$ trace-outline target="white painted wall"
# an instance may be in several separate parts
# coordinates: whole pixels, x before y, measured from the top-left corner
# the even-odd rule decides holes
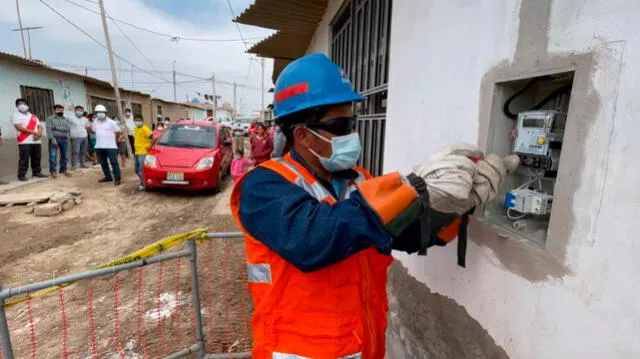
[[[10,116],[16,111],[15,106],[15,100],[21,97],[20,88],[21,85],[49,89],[53,90],[54,102],[65,106],[65,111],[68,116],[72,116],[75,105],[80,105],[86,107],[86,89],[83,80],[61,74],[39,70],[22,66],[18,66],[10,62],[0,60],[0,124],[5,139],[10,138],[15,138],[16,132],[10,122]]]
[[[633,134],[640,133],[640,112],[638,76],[640,72],[640,39],[637,35],[638,2],[633,0],[600,1],[584,0],[567,2],[553,1],[548,51],[562,53],[595,51],[597,65],[591,80],[603,103],[594,129],[583,135],[588,137],[588,161],[583,172],[574,174],[581,181],[572,209],[577,218],[576,228],[570,237],[567,265],[573,273],[562,278],[533,283],[506,270],[491,250],[471,243],[468,253],[468,269],[455,267],[455,246],[432,250],[427,258],[403,255],[398,256],[412,274],[434,291],[452,298],[465,307],[513,358],[640,358],[640,290],[638,275],[640,268],[640,251],[636,242],[640,232],[636,224],[640,207],[640,192],[636,186],[638,169],[624,164],[635,162],[640,154],[640,143]],[[511,60],[515,50],[519,20],[519,2],[511,0],[459,1],[400,1],[394,1],[390,71],[390,91],[385,152],[385,170],[407,170],[440,147],[458,141],[477,142],[480,82],[485,73],[502,60]],[[599,212],[590,200],[603,190],[604,195]],[[593,179],[602,176],[607,171],[604,190]],[[614,127],[612,139],[604,130],[612,121]],[[609,163],[607,168],[597,155],[608,154]]]
[[[563,2],[553,0],[548,47],[550,53],[595,52],[596,63],[591,82],[603,102],[594,129],[585,134],[589,160],[579,175],[581,185],[574,198],[572,211],[578,220],[569,240],[566,265],[573,273],[558,279],[532,282],[511,272],[501,265],[494,252],[470,242],[466,270],[455,266],[455,246],[431,250],[428,257],[396,255],[417,279],[427,284],[433,291],[452,298],[466,309],[514,359],[620,358],[640,358],[640,247],[637,243],[640,233],[636,223],[640,212],[640,192],[636,184],[639,171],[635,165],[640,157],[640,123],[637,119],[640,115],[640,39],[637,35],[638,2],[634,0],[580,0]],[[385,171],[407,171],[442,146],[461,141],[477,143],[481,80],[487,71],[502,61],[511,61],[517,44],[520,4],[518,0],[480,0],[432,1],[395,0],[393,8],[388,116],[385,149]],[[307,51],[328,53],[329,48],[329,23],[342,1],[330,0],[327,11]],[[592,199],[603,191],[601,203]],[[605,130],[613,125],[612,137]],[[603,178],[602,186],[593,178]]]

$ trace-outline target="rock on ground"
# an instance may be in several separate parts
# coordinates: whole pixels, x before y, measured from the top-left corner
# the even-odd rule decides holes
[[[53,216],[58,214],[62,212],[62,205],[59,203],[45,203],[47,204],[42,204],[34,207],[34,214],[37,216]]]

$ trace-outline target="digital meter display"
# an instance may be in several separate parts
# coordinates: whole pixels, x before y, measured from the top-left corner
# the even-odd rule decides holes
[[[543,128],[545,124],[545,120],[543,119],[523,119],[522,122],[522,127],[525,128]]]

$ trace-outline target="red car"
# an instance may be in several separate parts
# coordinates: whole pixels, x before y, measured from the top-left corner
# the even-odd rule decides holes
[[[143,173],[146,188],[181,188],[193,190],[211,190],[219,193],[223,176],[228,174],[233,156],[232,151],[232,139],[228,128],[213,122],[184,120],[177,122],[164,131],[156,143],[147,154],[144,164]]]

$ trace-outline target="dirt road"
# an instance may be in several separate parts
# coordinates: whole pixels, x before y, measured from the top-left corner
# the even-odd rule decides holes
[[[122,186],[96,183],[101,173],[98,169],[75,171],[72,178],[61,178],[26,185],[10,192],[47,191],[59,188],[78,188],[82,193],[83,203],[55,217],[39,217],[25,213],[25,207],[0,208],[0,281],[5,287],[25,284],[85,270],[90,267],[125,255],[166,236],[205,227],[212,231],[231,231],[236,229],[226,209],[228,200],[217,203],[228,195],[230,183],[226,183],[226,191],[217,196],[176,192],[139,192],[135,190],[137,182],[131,168],[126,168]],[[70,358],[91,358],[93,349],[99,352],[98,357],[134,358],[155,357],[193,341],[192,312],[187,260],[146,267],[143,272],[130,271],[113,278],[82,283],[66,288],[62,296],[54,293],[45,298],[32,300],[31,314],[27,305],[12,306],[8,312],[14,343],[21,358],[32,356],[34,335],[32,326],[35,322],[36,358],[60,357],[71,352]],[[241,240],[229,241],[211,241],[200,246],[199,269],[205,316],[208,324],[211,351],[219,351],[248,340],[243,330],[249,311],[242,278],[243,250]],[[143,277],[142,285],[138,285],[139,276]],[[95,303],[94,314],[89,307]],[[182,312],[181,319],[174,317]]]

